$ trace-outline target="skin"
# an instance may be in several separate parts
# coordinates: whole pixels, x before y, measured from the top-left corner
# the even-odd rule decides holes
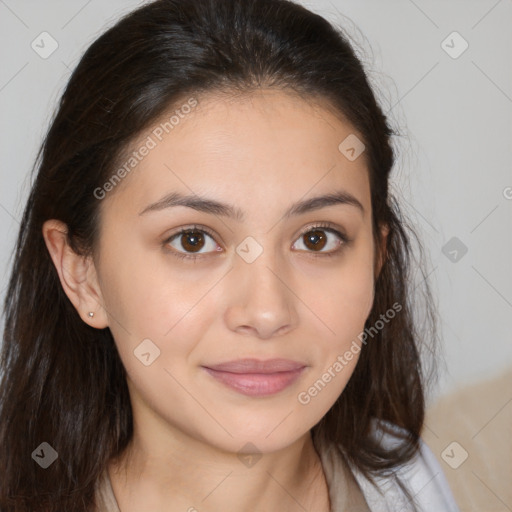
[[[338,149],[339,143],[356,130],[320,102],[314,103],[281,91],[261,90],[255,93],[228,97],[209,94],[193,109],[101,202],[100,241],[93,258],[80,258],[66,245],[65,225],[53,219],[44,223],[43,234],[64,289],[84,321],[96,328],[110,327],[126,371],[134,417],[134,439],[119,461],[112,461],[108,470],[121,511],[208,511],[329,510],[327,488],[320,460],[311,440],[310,429],[321,420],[341,394],[355,368],[359,353],[305,406],[296,397],[311,386],[357,338],[372,307],[374,282],[383,261],[376,254],[372,233],[370,189],[365,154],[351,162]],[[308,366],[289,388],[267,397],[247,397],[216,381],[200,367],[243,357],[265,359],[280,357],[302,362]],[[205,196],[237,206],[246,214],[243,222],[181,206],[138,215],[148,206],[172,191]],[[282,214],[293,202],[341,189],[358,198],[365,212],[349,204],[333,205],[285,219]],[[352,240],[345,244],[334,234],[324,231],[328,239],[320,254],[342,249],[335,257],[315,256],[315,249],[307,246],[301,231],[327,221]],[[166,243],[171,235],[196,223],[211,229],[216,236],[205,235],[199,260],[181,260],[171,251],[192,254],[183,236]],[[133,354],[136,347],[147,337],[160,349],[160,356],[147,367]],[[248,237],[253,237],[264,251],[249,264],[235,250]],[[249,441],[262,457],[251,467],[241,463],[240,452],[250,454]],[[133,145],[135,150],[151,133],[150,129]]]

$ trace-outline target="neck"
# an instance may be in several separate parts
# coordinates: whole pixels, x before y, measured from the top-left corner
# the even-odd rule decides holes
[[[309,432],[290,445],[276,452],[261,454],[241,454],[222,451],[196,440],[175,439],[176,443],[167,444],[165,448],[157,443],[148,446],[142,438],[135,431],[132,441],[120,458],[109,466],[110,479],[121,511],[150,510],[171,512],[175,510],[197,511],[206,510],[241,511],[296,510],[305,510],[329,511],[328,490],[320,459],[315,449]]]

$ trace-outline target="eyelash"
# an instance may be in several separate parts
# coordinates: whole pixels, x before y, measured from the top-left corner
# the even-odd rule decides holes
[[[347,236],[336,229],[334,229],[330,223],[320,222],[320,223],[307,227],[299,234],[299,238],[309,232],[317,229],[321,229],[335,235],[342,240],[342,243],[338,249],[329,252],[315,253],[311,251],[308,251],[312,257],[333,257],[338,255],[343,250],[344,246],[350,243],[351,241]],[[194,231],[203,232],[207,234],[213,239],[215,239],[214,233],[209,229],[200,225],[194,225],[192,226],[183,228],[178,232],[167,238],[163,243],[164,247],[175,238],[179,237],[187,232]],[[184,253],[171,249],[173,256],[181,259],[194,261],[208,255],[202,254],[190,254]]]

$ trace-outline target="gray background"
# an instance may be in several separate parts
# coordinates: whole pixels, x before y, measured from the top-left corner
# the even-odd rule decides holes
[[[444,395],[455,388],[492,377],[512,366],[510,323],[512,308],[512,175],[511,171],[512,57],[512,0],[432,1],[322,0],[302,3],[345,27],[353,39],[384,109],[405,136],[398,141],[399,156],[392,184],[424,242],[429,258],[427,273],[438,303],[445,366],[441,366],[441,380],[433,396]],[[0,72],[1,143],[0,190],[0,295],[4,298],[9,260],[29,186],[29,171],[58,99],[70,73],[89,44],[124,13],[144,2],[113,0],[0,0],[0,33],[2,66]],[[33,41],[48,50],[52,41],[40,33],[47,31],[59,46],[48,58],[42,58],[31,46]],[[470,46],[459,56],[464,40]],[[448,36],[455,31],[463,38]]]

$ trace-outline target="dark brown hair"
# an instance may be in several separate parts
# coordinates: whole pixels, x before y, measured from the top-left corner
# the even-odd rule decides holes
[[[0,510],[5,511],[91,511],[94,507],[94,485],[110,459],[122,453],[132,437],[132,412],[124,369],[109,328],[97,330],[83,322],[63,290],[42,236],[42,224],[49,219],[61,219],[68,227],[68,242],[77,253],[91,255],[97,245],[100,202],[93,192],[111,177],[120,157],[139,134],[185,96],[218,91],[241,93],[266,87],[297,92],[305,98],[324,98],[363,138],[370,180],[374,237],[378,248],[381,240],[380,224],[388,224],[387,257],[375,284],[375,302],[365,325],[369,328],[397,302],[402,310],[363,346],[356,369],[338,401],[312,430],[312,435],[340,445],[348,460],[369,478],[391,473],[416,453],[424,418],[427,376],[420,355],[423,344],[433,351],[436,335],[434,310],[426,279],[420,283],[427,299],[423,308],[431,329],[423,329],[420,338],[412,294],[412,237],[416,237],[401,214],[396,200],[389,191],[389,179],[395,157],[391,137],[395,134],[377,102],[362,65],[344,33],[320,16],[288,0],[156,0],[123,17],[89,47],[71,76],[34,165],[35,177],[21,222],[5,304],[5,328],[1,355],[0,420]],[[387,450],[370,433],[373,420],[400,427],[400,444]],[[31,453],[45,440],[60,454],[57,461],[45,470],[32,460]]]

